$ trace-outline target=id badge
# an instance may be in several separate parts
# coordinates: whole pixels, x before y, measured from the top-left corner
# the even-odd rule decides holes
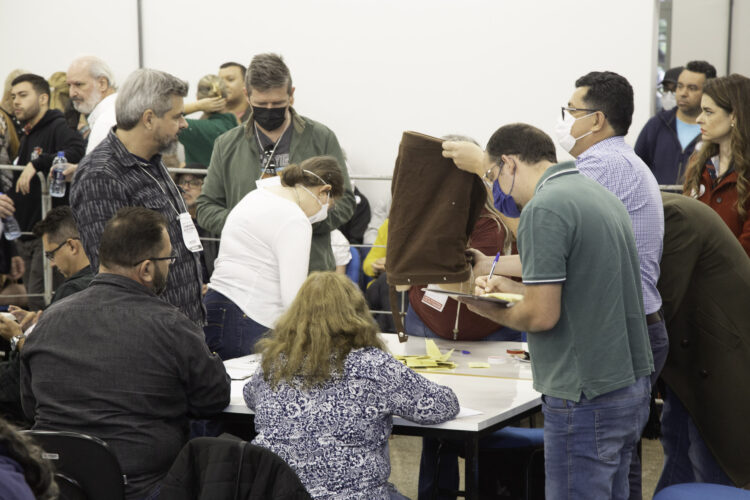
[[[269,187],[277,186],[281,186],[281,176],[275,176],[271,177],[267,177],[259,179],[255,182],[258,189],[261,189]]]
[[[203,250],[203,248],[196,228],[189,213],[185,212],[180,214],[179,217],[182,233],[184,243],[188,250],[192,252],[199,252]]]
[[[422,298],[422,302],[428,306],[438,311],[438,312],[442,312],[446,304],[449,297],[448,295],[433,293],[427,290]]]

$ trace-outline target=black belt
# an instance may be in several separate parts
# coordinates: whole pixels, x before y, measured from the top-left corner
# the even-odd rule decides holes
[[[647,325],[651,325],[660,322],[664,320],[664,318],[662,310],[661,309],[653,313],[646,315]]]

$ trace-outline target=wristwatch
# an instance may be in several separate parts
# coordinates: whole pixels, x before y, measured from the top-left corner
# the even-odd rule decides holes
[[[11,349],[13,352],[17,351],[18,345],[18,343],[26,337],[23,333],[22,334],[12,337],[11,338],[9,342],[10,342]]]

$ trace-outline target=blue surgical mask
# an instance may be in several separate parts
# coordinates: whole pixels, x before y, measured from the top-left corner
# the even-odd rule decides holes
[[[514,199],[510,194],[505,194],[499,184],[499,174],[498,177],[494,182],[492,186],[494,205],[499,212],[511,218],[519,218],[521,214]],[[514,174],[510,192],[512,192],[515,180],[515,172]]]

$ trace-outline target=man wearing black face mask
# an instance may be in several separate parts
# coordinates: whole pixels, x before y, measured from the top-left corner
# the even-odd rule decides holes
[[[211,233],[220,234],[230,210],[248,193],[264,182],[273,182],[264,179],[276,176],[290,163],[299,163],[312,156],[329,155],[337,159],[344,178],[345,192],[330,210],[326,219],[314,224],[309,267],[310,271],[336,269],[330,243],[330,231],[347,222],[354,212],[355,201],[341,149],[334,133],[323,125],[299,114],[293,108],[295,91],[289,70],[281,57],[275,54],[261,54],[254,57],[247,71],[245,89],[252,113],[246,122],[219,137],[216,141],[202,192],[198,199],[197,216],[199,225]]]

